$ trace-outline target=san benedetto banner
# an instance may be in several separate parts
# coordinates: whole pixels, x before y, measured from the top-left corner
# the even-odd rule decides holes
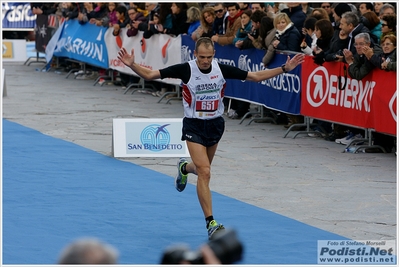
[[[182,118],[159,119],[154,118],[150,119],[113,119],[113,156],[115,157],[188,157],[189,153],[185,142],[181,141],[182,129]]]

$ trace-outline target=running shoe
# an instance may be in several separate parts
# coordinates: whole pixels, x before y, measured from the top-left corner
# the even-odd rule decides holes
[[[188,163],[186,159],[184,158],[180,158],[177,164],[178,172],[176,176],[175,182],[175,186],[178,191],[181,192],[185,189],[187,182],[188,173],[186,175],[182,173],[181,169],[183,165]]]
[[[207,231],[208,229],[208,237],[210,241],[217,230],[218,231],[223,230],[225,229],[223,225],[218,223],[214,220],[212,220],[209,224]]]

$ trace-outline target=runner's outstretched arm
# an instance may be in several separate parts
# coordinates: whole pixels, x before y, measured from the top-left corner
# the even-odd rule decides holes
[[[283,68],[281,67],[277,67],[277,68],[258,71],[256,72],[248,72],[248,74],[246,80],[251,81],[258,82],[271,78],[280,74],[284,73]],[[288,55],[286,63],[284,64],[285,68],[285,71],[288,72],[294,69],[295,67],[304,62],[304,59],[305,55],[303,54],[296,54],[291,60],[289,56]]]
[[[124,47],[122,47],[120,51],[118,53],[118,59],[133,70],[138,75],[146,80],[150,80],[162,78],[161,77],[159,70],[152,70],[141,66],[136,63],[135,64],[134,58],[135,60],[134,53],[134,49],[132,49],[131,54],[128,53]]]

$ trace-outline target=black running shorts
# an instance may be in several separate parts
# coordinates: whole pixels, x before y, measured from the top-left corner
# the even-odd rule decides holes
[[[183,121],[182,136],[181,140],[183,141],[185,140],[200,144],[206,147],[211,147],[219,142],[224,132],[225,127],[225,123],[224,118],[221,116],[215,119],[205,120],[193,118],[184,118]]]

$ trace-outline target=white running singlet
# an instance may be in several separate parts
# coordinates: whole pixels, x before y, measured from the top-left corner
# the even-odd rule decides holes
[[[186,118],[194,118],[206,120],[222,116],[224,111],[224,105],[222,100],[224,96],[224,92],[226,85],[226,81],[223,76],[218,64],[216,60],[213,59],[211,65],[211,72],[207,74],[202,73],[200,69],[199,69],[195,60],[188,61],[191,72],[191,77],[187,84],[183,84],[183,90],[182,94],[183,98],[184,114]]]

